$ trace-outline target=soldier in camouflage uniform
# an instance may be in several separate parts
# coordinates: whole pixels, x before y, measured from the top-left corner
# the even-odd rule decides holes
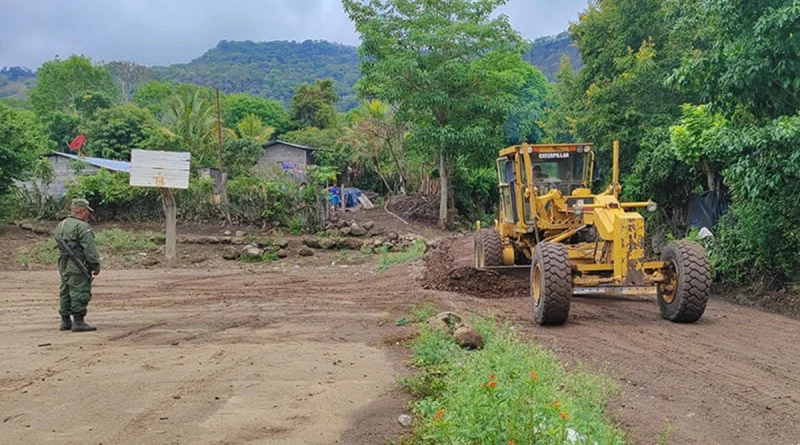
[[[62,252],[58,265],[61,276],[60,297],[60,308],[59,312],[62,318],[60,330],[65,331],[80,332],[93,331],[97,329],[86,324],[84,318],[87,312],[87,306],[91,298],[91,279],[69,256]],[[54,231],[54,236],[64,241],[74,252],[81,263],[96,277],[100,272],[100,259],[95,244],[94,235],[87,221],[92,211],[87,200],[81,199],[74,199],[71,204],[71,215],[60,223]]]

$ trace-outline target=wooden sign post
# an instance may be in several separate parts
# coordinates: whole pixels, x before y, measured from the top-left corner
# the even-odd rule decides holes
[[[140,150],[132,150],[131,159],[130,185],[141,187],[157,187],[162,195],[166,222],[166,236],[165,253],[168,267],[173,269],[177,264],[177,207],[172,189],[188,189],[190,168],[190,153],[182,152],[171,152]]]

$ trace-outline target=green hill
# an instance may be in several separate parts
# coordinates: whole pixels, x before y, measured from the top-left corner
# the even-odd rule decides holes
[[[577,47],[574,46],[572,39],[568,32],[564,32],[554,36],[549,36],[536,39],[533,43],[531,51],[525,56],[525,60],[540,69],[550,81],[555,81],[559,70],[561,58],[565,55],[569,57],[573,69],[577,71],[582,65]]]
[[[243,41],[222,41],[214,48],[189,63],[153,68],[157,78],[164,80],[173,80],[218,88],[227,93],[242,92],[277,100],[288,105],[295,87],[299,84],[325,78],[333,78],[340,99],[339,108],[348,109],[355,106],[356,100],[353,88],[359,77],[359,60],[357,48],[325,41],[314,41],[308,40],[301,43],[282,41],[261,42]]]
[[[17,99],[21,99],[26,98],[27,90],[34,87],[36,83],[36,74],[28,68],[20,67],[3,67],[0,71],[0,98]]]

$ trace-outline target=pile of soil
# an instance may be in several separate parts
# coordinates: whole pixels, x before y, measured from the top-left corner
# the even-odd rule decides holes
[[[438,224],[439,210],[439,196],[426,196],[415,194],[414,195],[400,196],[393,198],[387,205],[387,209],[406,220],[427,223],[434,225]]]
[[[478,270],[472,267],[460,266],[456,264],[454,245],[456,237],[442,239],[433,245],[424,258],[425,268],[421,280],[423,288],[428,289],[466,293],[476,297],[488,299],[526,297],[529,290],[529,284],[527,278],[500,274],[495,272]]]

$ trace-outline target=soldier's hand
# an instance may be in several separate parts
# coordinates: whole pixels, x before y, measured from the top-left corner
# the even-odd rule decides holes
[[[98,276],[100,274],[100,270],[98,269],[96,270],[94,270],[93,273],[94,276]]]

